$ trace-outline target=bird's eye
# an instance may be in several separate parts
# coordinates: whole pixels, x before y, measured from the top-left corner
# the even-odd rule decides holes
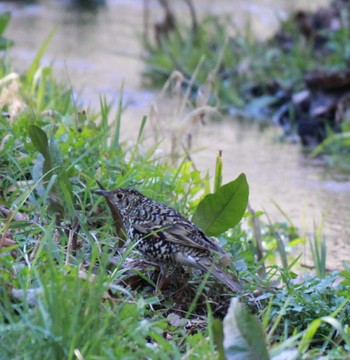
[[[123,197],[123,194],[121,193],[117,193],[117,197],[120,201]]]

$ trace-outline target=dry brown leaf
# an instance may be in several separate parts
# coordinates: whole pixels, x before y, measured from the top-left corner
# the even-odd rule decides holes
[[[13,240],[7,237],[6,237],[2,239],[0,235],[0,248],[4,248],[16,245],[16,242]]]

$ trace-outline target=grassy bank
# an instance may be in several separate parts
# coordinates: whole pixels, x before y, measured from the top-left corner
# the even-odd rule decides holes
[[[238,276],[244,287],[243,294],[234,294],[218,284],[210,277],[190,271],[170,275],[170,284],[164,289],[156,289],[157,273],[155,267],[144,263],[131,243],[120,249],[118,232],[103,200],[93,192],[100,182],[107,189],[130,186],[159,201],[169,204],[188,217],[199,213],[208,193],[212,193],[215,206],[220,206],[218,194],[228,190],[221,183],[223,165],[219,155],[213,180],[194,169],[188,158],[178,158],[176,167],[170,155],[159,156],[154,148],[146,149],[143,133],[147,120],[141,119],[137,142],[131,146],[121,142],[120,126],[123,116],[119,107],[116,117],[111,120],[111,107],[102,96],[98,114],[86,113],[73,98],[72,90],[61,85],[52,76],[52,68],[40,66],[40,59],[45,49],[46,42],[25,74],[18,74],[11,69],[7,50],[2,53],[0,72],[1,90],[0,147],[0,359],[138,359],[142,358],[177,359],[250,358],[269,359],[279,355],[293,359],[308,359],[323,355],[336,359],[347,358],[350,347],[349,320],[350,270],[347,266],[343,272],[326,273],[322,245],[315,242],[316,263],[319,275],[298,276],[292,271],[298,259],[286,257],[286,246],[297,239],[297,231],[290,226],[264,225],[259,220],[261,214],[250,209],[217,229],[205,229],[218,238],[232,258],[227,269],[234,276]],[[243,175],[236,180],[238,198],[231,212],[247,205],[248,186]],[[211,211],[203,214],[202,227],[212,215]],[[275,265],[275,257],[283,258],[283,266]]]

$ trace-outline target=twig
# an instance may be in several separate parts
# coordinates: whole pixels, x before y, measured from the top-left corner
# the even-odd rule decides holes
[[[9,218],[11,217],[13,212],[11,211],[13,210],[9,209],[2,205],[0,205],[0,215],[1,213],[4,217]],[[24,221],[28,220],[28,216],[19,212],[18,212],[13,215],[13,220],[18,221]]]
[[[143,0],[143,40],[146,42],[150,41],[149,40],[149,23],[150,13],[149,0]]]
[[[3,229],[3,233],[0,240],[0,249],[5,244],[5,240],[7,236],[8,231],[10,226],[10,222],[11,222],[13,216],[12,215],[12,211],[10,211],[9,215]]]
[[[72,229],[71,230],[70,228],[68,241],[66,255],[65,265],[69,265],[69,257],[72,247],[74,244],[74,239],[76,239],[76,231],[79,225],[79,222],[77,218],[76,219]]]
[[[198,24],[195,9],[193,4],[191,0],[184,0],[184,2],[188,5],[190,12],[190,14],[192,22],[192,30],[194,34],[197,34],[198,30]]]
[[[33,261],[40,247],[41,241],[41,237],[39,234],[38,239],[35,245],[33,250],[30,255],[29,258],[30,261]]]

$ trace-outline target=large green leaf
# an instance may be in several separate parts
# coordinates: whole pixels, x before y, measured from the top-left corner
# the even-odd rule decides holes
[[[266,345],[264,332],[262,327],[257,318],[249,313],[239,302],[238,298],[232,298],[228,312],[224,320],[224,349],[227,360],[266,360],[270,359]]]
[[[238,224],[244,214],[247,207],[249,194],[249,188],[244,174],[241,174],[237,179],[220,187],[215,193],[206,195],[202,201],[200,202],[192,219],[193,222],[197,225],[209,236],[217,236]]]

